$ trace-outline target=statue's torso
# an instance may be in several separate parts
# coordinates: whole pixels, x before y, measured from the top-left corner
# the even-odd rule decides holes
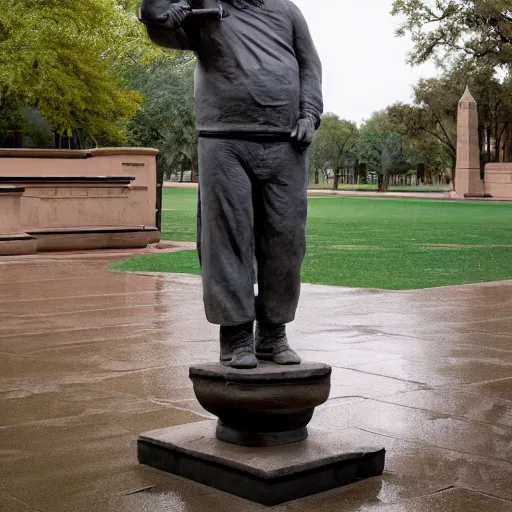
[[[294,49],[294,33],[292,21],[285,8],[285,0],[267,0],[264,9],[250,6],[246,9],[236,9],[223,1],[223,5],[230,15],[221,21],[205,21],[194,35],[194,49],[198,59],[195,88],[197,122],[199,131],[238,131],[289,132],[295,126],[299,113],[300,89],[299,69]]]

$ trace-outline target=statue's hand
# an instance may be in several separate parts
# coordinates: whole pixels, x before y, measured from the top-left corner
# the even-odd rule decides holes
[[[169,7],[167,19],[165,23],[166,27],[172,30],[179,28],[183,22],[190,12],[191,8],[186,0],[180,0],[179,2],[173,3]]]
[[[315,123],[313,119],[309,117],[299,119],[297,124],[291,135],[292,138],[296,144],[303,147],[307,147],[311,144],[315,130]]]
[[[139,20],[147,24],[151,24],[160,25],[171,30],[175,30],[178,29],[191,10],[187,0],[181,0],[169,4],[169,0],[144,0],[139,10]]]

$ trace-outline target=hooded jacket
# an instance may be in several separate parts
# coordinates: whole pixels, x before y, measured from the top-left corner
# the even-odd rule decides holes
[[[165,26],[166,12],[157,13],[162,23],[156,23],[152,20],[146,24],[149,36],[153,42],[169,48],[194,51],[197,58],[195,77],[196,127],[199,135],[225,136],[236,134],[289,137],[299,118],[306,117],[313,119],[317,129],[323,112],[321,63],[306,22],[298,7],[289,0],[265,0],[264,5],[260,7],[247,3],[242,7],[236,7],[230,2],[220,1],[227,16],[219,21],[187,17],[179,29],[171,30]],[[160,0],[157,4],[166,5]]]

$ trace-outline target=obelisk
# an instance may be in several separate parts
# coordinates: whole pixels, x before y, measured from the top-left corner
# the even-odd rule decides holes
[[[484,197],[484,183],[481,178],[478,127],[478,119],[477,104],[468,87],[466,89],[458,105],[457,128],[457,154],[455,184],[455,191],[459,197]]]

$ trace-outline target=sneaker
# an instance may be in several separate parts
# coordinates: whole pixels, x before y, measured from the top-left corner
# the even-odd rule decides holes
[[[301,363],[301,359],[289,346],[286,332],[285,325],[278,325],[264,324],[258,322],[256,325],[256,355],[257,359],[265,361],[271,361],[280,365],[297,365]]]

